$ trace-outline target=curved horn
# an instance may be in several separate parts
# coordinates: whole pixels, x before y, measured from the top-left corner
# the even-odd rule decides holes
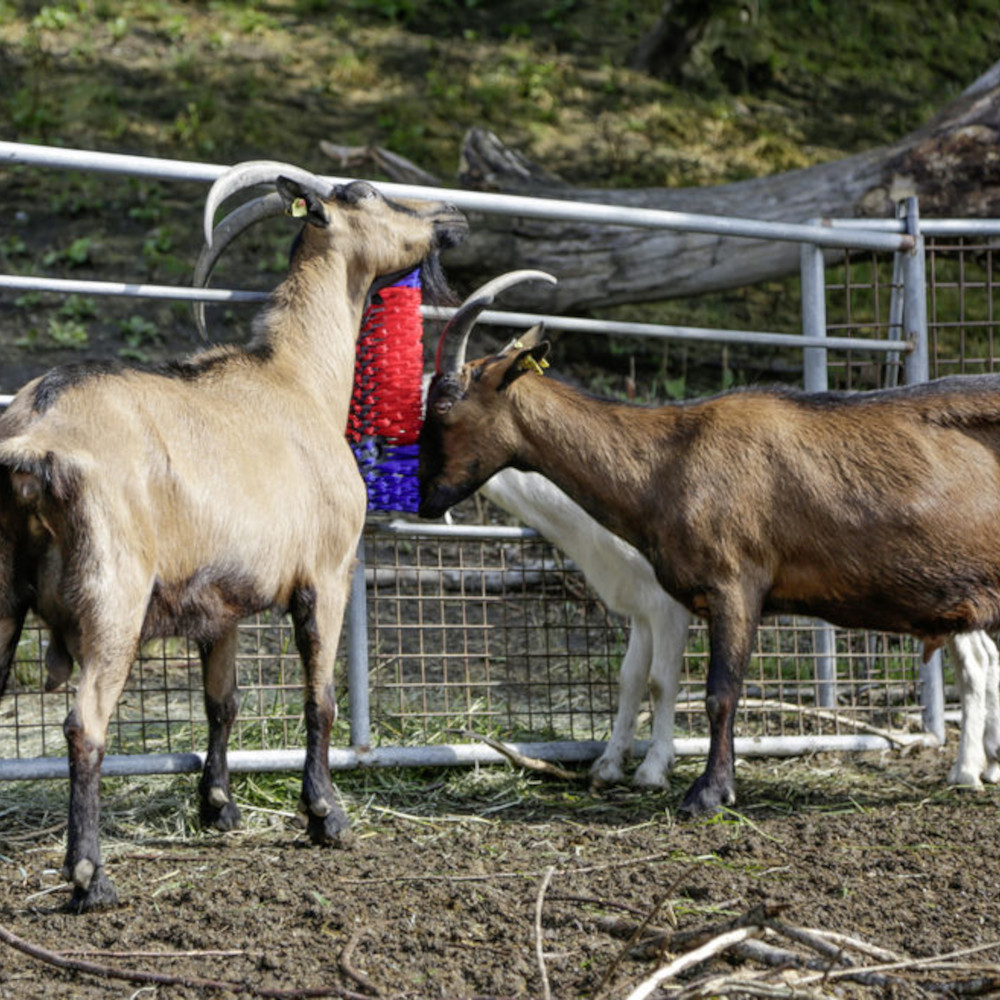
[[[321,198],[328,198],[332,190],[332,184],[299,167],[277,161],[259,160],[237,164],[218,177],[211,187],[206,200],[204,215],[205,242],[211,247],[213,235],[213,224],[217,208],[232,195],[247,188],[264,184],[274,184],[279,176],[284,176],[299,183],[313,191]]]
[[[284,202],[275,191],[240,205],[220,222],[203,248],[196,263],[192,283],[193,287],[199,288],[206,287],[214,267],[230,243],[248,228],[262,219],[284,214]],[[204,302],[194,302],[193,307],[194,320],[202,338],[207,339]]]
[[[558,280],[549,273],[538,270],[519,270],[505,273],[491,280],[469,295],[452,316],[440,334],[435,359],[435,369],[437,374],[456,371],[465,364],[465,355],[469,337],[480,314],[494,302],[497,295],[516,284],[531,280],[543,280],[555,285]],[[450,338],[452,342],[446,354],[446,343]]]

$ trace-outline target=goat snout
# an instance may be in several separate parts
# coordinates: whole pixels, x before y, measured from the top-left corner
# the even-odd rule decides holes
[[[445,250],[457,246],[463,242],[469,233],[469,223],[456,207],[447,204],[444,208],[449,217],[438,222],[435,227],[435,235],[438,250]]]
[[[453,506],[470,495],[470,491],[443,486],[439,487],[430,487],[421,497],[418,509],[418,516],[425,519],[435,519],[441,517]]]

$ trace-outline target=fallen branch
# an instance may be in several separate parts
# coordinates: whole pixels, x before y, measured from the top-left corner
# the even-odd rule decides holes
[[[638,940],[642,934],[652,929],[652,922],[679,882],[689,874],[695,867],[694,863],[685,867],[662,892],[649,911],[636,926],[623,947],[615,957],[605,972],[594,991],[593,996],[595,1000],[600,996],[616,971],[624,957]]]
[[[589,772],[581,772],[569,771],[550,762],[525,756],[513,748],[491,737],[478,734],[467,730],[464,734],[466,738],[474,739],[484,743],[501,754],[517,766],[551,776],[565,781],[580,782],[586,782],[590,780]]]
[[[628,995],[627,1000],[646,1000],[661,983],[749,938],[760,934],[764,928],[760,926],[745,926],[722,934],[690,952],[680,956],[658,970]]]
[[[619,937],[632,930],[629,946],[634,957],[661,957],[665,952],[684,953],[634,990],[627,1000],[642,1000],[668,978],[725,949],[733,960],[769,967],[770,971],[745,970],[727,975],[714,974],[670,991],[673,1000],[697,1000],[711,996],[770,997],[795,1000],[830,996],[835,983],[847,981],[889,992],[904,985],[916,986],[926,993],[960,997],[977,997],[1000,990],[1000,965],[963,965],[956,960],[985,951],[1000,950],[1000,940],[936,956],[913,960],[859,939],[836,932],[794,927],[776,918],[780,907],[765,902],[732,921],[678,933],[659,930],[632,946],[644,924],[616,918],[598,924]],[[804,953],[772,944],[775,936],[808,950]],[[881,964],[859,965],[846,953],[850,950]],[[926,975],[932,971],[952,976],[948,981],[936,981]],[[780,983],[767,981],[777,970],[783,975]],[[754,933],[740,938],[736,932],[753,928]],[[759,934],[771,938],[771,942],[758,939]],[[966,979],[958,978],[962,972],[971,973]]]
[[[535,932],[536,954],[542,983],[544,1000],[551,1000],[551,992],[544,957],[542,921],[542,912],[545,893],[556,869],[551,865],[546,871],[540,885],[536,900],[535,915]]]
[[[254,986],[244,982],[223,981],[189,976],[179,976],[141,970],[124,969],[78,959],[71,959],[23,939],[4,926],[0,924],[0,941],[20,952],[45,963],[64,970],[96,976],[105,979],[117,979],[135,983],[179,986],[247,994],[252,996],[270,998],[277,1000],[301,1000],[301,998],[340,997],[346,1000],[374,1000],[369,996],[333,986],[296,989],[279,989]]]
[[[870,975],[880,974],[886,982],[891,978],[882,974],[925,969],[929,966],[946,970],[949,966],[945,964],[959,958],[989,950],[1000,950],[1000,941],[992,941],[984,944],[956,950],[942,955],[916,959],[907,959],[858,969],[858,971]],[[857,979],[852,969],[839,969],[830,971],[825,978],[832,979]],[[995,966],[996,975],[989,977],[979,977],[975,982],[1000,981],[1000,966]],[[928,981],[920,984],[926,989],[947,992],[944,987]],[[955,991],[956,983],[948,986]]]
[[[802,930],[817,937],[826,939],[845,948],[854,950],[883,962],[895,962],[903,960],[903,956],[897,953],[851,936],[832,931],[812,928]]]

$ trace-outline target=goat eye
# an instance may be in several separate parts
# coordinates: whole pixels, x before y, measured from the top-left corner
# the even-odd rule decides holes
[[[432,407],[435,413],[439,416],[444,416],[449,412],[453,405],[453,401],[448,399],[439,399],[433,403]]]

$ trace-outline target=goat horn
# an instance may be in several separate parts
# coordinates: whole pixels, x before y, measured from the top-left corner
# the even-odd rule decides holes
[[[280,175],[300,183],[324,199],[330,196],[332,185],[314,174],[299,167],[277,161],[259,160],[237,164],[218,177],[209,191],[204,210],[204,227],[206,243],[210,246],[212,242],[214,218],[218,207],[232,195],[247,188],[264,184],[274,185]]]
[[[196,263],[192,283],[195,288],[206,287],[214,267],[226,249],[239,235],[256,222],[266,218],[284,214],[284,202],[275,191],[240,205],[220,222],[203,248]],[[193,309],[195,323],[202,338],[207,340],[207,330],[205,320],[205,302],[194,302]]]
[[[503,274],[486,283],[466,298],[453,315],[440,334],[435,359],[435,369],[437,374],[456,371],[464,365],[468,339],[480,314],[494,302],[497,295],[516,284],[531,280],[543,280],[555,285],[558,280],[549,273],[538,270],[518,270]],[[452,343],[451,349],[445,354],[446,342],[450,339]]]

